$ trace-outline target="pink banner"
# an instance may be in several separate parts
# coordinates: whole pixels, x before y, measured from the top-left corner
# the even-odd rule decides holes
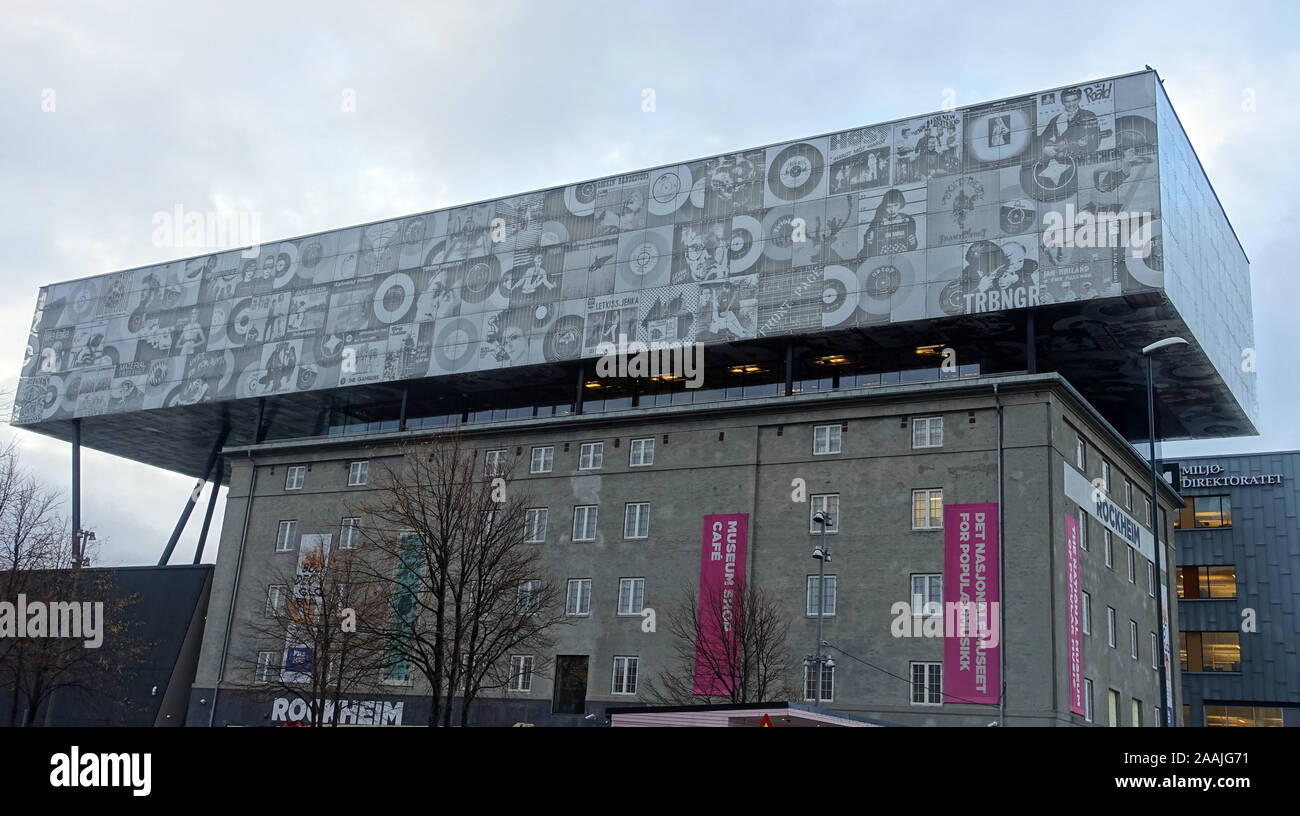
[[[700,581],[694,694],[728,697],[738,684],[741,661],[739,631],[744,581],[748,514],[715,514],[704,516]]]
[[[944,510],[945,564],[943,584],[945,611],[944,666],[942,682],[944,703],[998,703],[1000,686],[999,660],[1000,648],[998,526],[998,503],[974,503],[961,505],[946,505]]]
[[[1070,711],[1074,713],[1086,716],[1082,670],[1082,643],[1079,576],[1079,547],[1078,520],[1066,512],[1065,524],[1067,595],[1067,635],[1069,671]]]

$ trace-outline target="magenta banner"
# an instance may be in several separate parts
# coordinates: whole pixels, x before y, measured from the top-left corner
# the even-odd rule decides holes
[[[1078,520],[1066,512],[1065,521],[1067,595],[1067,635],[1069,671],[1070,711],[1074,713],[1087,716],[1083,695],[1081,614],[1080,607]]]
[[[748,514],[714,514],[704,516],[700,581],[694,694],[726,696],[738,685],[741,657],[738,637],[744,581]]]
[[[945,567],[943,586],[945,617],[943,700],[947,703],[997,704],[999,698],[1000,680],[999,665],[1000,623],[999,616],[998,504],[994,502],[944,506]]]

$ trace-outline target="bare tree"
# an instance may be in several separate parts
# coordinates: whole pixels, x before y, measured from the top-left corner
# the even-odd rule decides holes
[[[359,620],[379,618],[389,607],[381,588],[367,578],[368,570],[362,569],[360,551],[336,544],[332,550],[324,537],[304,536],[298,567],[293,573],[275,572],[263,584],[267,601],[264,610],[250,623],[257,649],[246,659],[242,676],[261,686],[269,685],[305,702],[312,725],[337,725],[342,712],[342,702],[356,691],[376,686],[386,646],[367,628],[359,625]]]
[[[513,480],[514,462],[505,449],[494,451],[492,458],[468,445],[456,431],[405,446],[397,458],[380,464],[376,486],[354,511],[368,520],[362,531],[366,548],[374,555],[372,579],[387,586],[392,605],[387,617],[365,622],[389,643],[389,678],[402,680],[411,667],[424,678],[432,691],[430,725],[451,726],[458,696],[461,725],[467,724],[471,706],[482,690],[507,686],[511,679],[510,656],[521,652],[538,653],[551,646],[550,629],[565,622],[561,593],[556,582],[544,573],[536,546],[525,543],[528,496]]]
[[[646,684],[648,697],[661,705],[675,705],[766,702],[776,699],[797,699],[790,681],[796,665],[789,648],[788,637],[791,619],[787,610],[763,588],[751,583],[738,588],[710,588],[697,595],[693,588],[684,589],[680,601],[667,612],[667,632],[672,640],[672,653],[667,668]]]

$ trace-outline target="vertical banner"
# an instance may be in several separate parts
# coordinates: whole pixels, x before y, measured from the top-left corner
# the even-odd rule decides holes
[[[1000,624],[999,615],[998,504],[992,502],[944,506],[945,568],[943,584],[945,611],[943,697],[944,703],[968,703],[995,704],[999,702],[1000,682],[999,662]]]
[[[704,516],[701,561],[695,672],[693,692],[701,695],[728,696],[738,683],[741,660],[741,644],[738,637],[744,584],[748,514],[715,514]]]
[[[290,612],[286,627],[285,657],[282,672],[282,681],[289,683],[310,682],[315,658],[310,627],[315,624],[315,616],[320,613],[324,601],[319,594],[329,556],[332,534],[303,534],[301,538],[295,581],[288,600]]]
[[[1079,521],[1070,514],[1065,513],[1065,526],[1067,594],[1067,633],[1069,672],[1070,711],[1083,716],[1087,714],[1083,697],[1084,687],[1082,672],[1082,644],[1079,571]]]
[[[1168,569],[1168,560],[1165,556],[1167,548],[1164,542],[1157,543],[1161,567],[1160,596],[1163,641],[1162,645],[1165,671],[1165,678],[1166,704],[1164,714],[1167,727],[1174,727],[1178,725],[1175,716],[1174,698],[1172,677],[1169,610],[1167,586],[1169,574]]]

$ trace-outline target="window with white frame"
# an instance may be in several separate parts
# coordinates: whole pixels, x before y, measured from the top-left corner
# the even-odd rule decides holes
[[[539,611],[540,607],[539,593],[541,588],[541,581],[537,579],[531,579],[520,582],[518,589],[519,597],[519,614],[524,615],[534,615]]]
[[[1131,656],[1134,660],[1139,658],[1139,643],[1138,628],[1136,622],[1131,620],[1130,623],[1130,634]]]
[[[1133,485],[1126,477],[1124,480],[1124,488],[1125,504],[1126,508],[1130,510],[1132,509],[1133,494]]]
[[[1076,435],[1076,450],[1075,455],[1076,467],[1082,472],[1086,473],[1086,443],[1084,439],[1081,435]]]
[[[1093,721],[1093,681],[1085,677],[1085,691],[1084,695],[1085,711],[1085,719],[1088,723]]]
[[[583,616],[590,615],[591,579],[570,579],[567,584],[566,614],[572,616]]]
[[[348,486],[363,486],[367,484],[368,480],[369,461],[355,461],[350,463],[349,469]]]
[[[282,667],[282,653],[273,651],[259,651],[257,663],[257,681],[264,683],[274,682]]]
[[[531,655],[511,655],[511,675],[510,690],[518,692],[531,692],[534,657]]]
[[[1080,508],[1078,524],[1078,529],[1079,545],[1081,550],[1085,551],[1089,551],[1088,534],[1088,515]]]
[[[912,530],[935,530],[942,529],[943,521],[943,508],[942,489],[920,489],[912,491]]]
[[[1108,645],[1114,649],[1116,646],[1116,610],[1108,605],[1107,610],[1107,619]]]
[[[820,664],[821,678],[820,702],[832,702],[834,698],[834,673],[835,667]],[[814,685],[813,679],[815,674],[805,662],[804,669],[804,692],[806,701],[813,701],[817,699],[817,689]]]
[[[814,436],[813,455],[839,454],[841,451],[842,424],[820,425],[814,427]]]
[[[485,472],[487,476],[492,477],[503,476],[505,472],[507,451],[506,449],[494,449],[485,452]]]
[[[654,438],[631,439],[629,455],[629,466],[634,467],[652,465],[654,460]]]
[[[912,445],[913,449],[943,447],[943,419],[940,415],[930,417],[913,417],[911,421],[912,427]]]
[[[1147,562],[1148,582],[1148,595],[1154,598],[1156,595],[1156,585],[1155,566],[1154,562]]]
[[[578,506],[574,508],[573,541],[591,541],[596,539],[596,527],[598,508],[597,504],[588,506]]]
[[[540,543],[545,542],[548,512],[548,508],[527,508],[525,515],[525,543]]]
[[[532,447],[531,454],[530,473],[535,474],[552,472],[553,466],[554,446]]]
[[[1103,533],[1104,537],[1105,564],[1109,568],[1113,568],[1113,537],[1112,532],[1108,529],[1104,529]]]
[[[278,584],[268,586],[265,616],[272,617],[279,612],[283,600],[287,589],[287,585]]]
[[[1102,481],[1105,493],[1109,495],[1111,492],[1112,485],[1111,474],[1111,465],[1108,460],[1102,458]]]
[[[1128,581],[1131,583],[1136,583],[1136,552],[1130,544],[1127,548],[1128,552]]]
[[[1085,635],[1091,635],[1091,597],[1089,593],[1085,591],[1081,591],[1080,595],[1081,599],[1081,619],[1082,633]]]
[[[821,593],[821,585],[819,581],[819,576],[811,575],[807,577],[806,614],[811,617],[816,617],[818,613],[818,604],[820,599],[823,605],[823,615],[828,616],[835,615],[837,593],[837,575],[825,575],[825,594]]]
[[[912,688],[911,703],[918,705],[942,705],[942,664],[937,662],[911,662],[911,684]]]
[[[294,547],[294,540],[296,536],[296,520],[279,521],[275,550],[278,552],[286,552],[291,551]]]
[[[306,466],[292,466],[287,468],[285,490],[292,490],[301,489],[304,485]]]
[[[1149,633],[1150,641],[1150,646],[1152,658],[1152,669],[1158,669],[1158,655],[1157,638],[1156,634],[1154,632]]]
[[[816,513],[823,512],[830,516],[830,521],[826,526],[826,534],[831,535],[838,533],[841,526],[839,499],[839,494],[816,494],[809,497],[810,518],[809,529],[810,533],[821,533],[822,525],[815,521]]]
[[[1144,496],[1144,502],[1146,523],[1148,527],[1152,527],[1152,509],[1151,500]]]
[[[642,539],[648,537],[648,531],[650,508],[650,503],[626,503],[625,508],[625,524],[624,535],[625,539]]]
[[[619,593],[617,615],[631,615],[640,616],[643,609],[645,578],[621,578],[619,584]]]
[[[612,694],[632,695],[636,694],[639,657],[633,656],[615,656],[613,665]]]
[[[928,617],[937,614],[941,614],[943,609],[942,594],[942,574],[911,574],[912,615]]]
[[[581,444],[579,467],[580,470],[588,470],[601,469],[603,462],[603,442],[595,442]]]
[[[340,549],[356,549],[361,543],[360,517],[346,517],[342,519],[340,534]]]

